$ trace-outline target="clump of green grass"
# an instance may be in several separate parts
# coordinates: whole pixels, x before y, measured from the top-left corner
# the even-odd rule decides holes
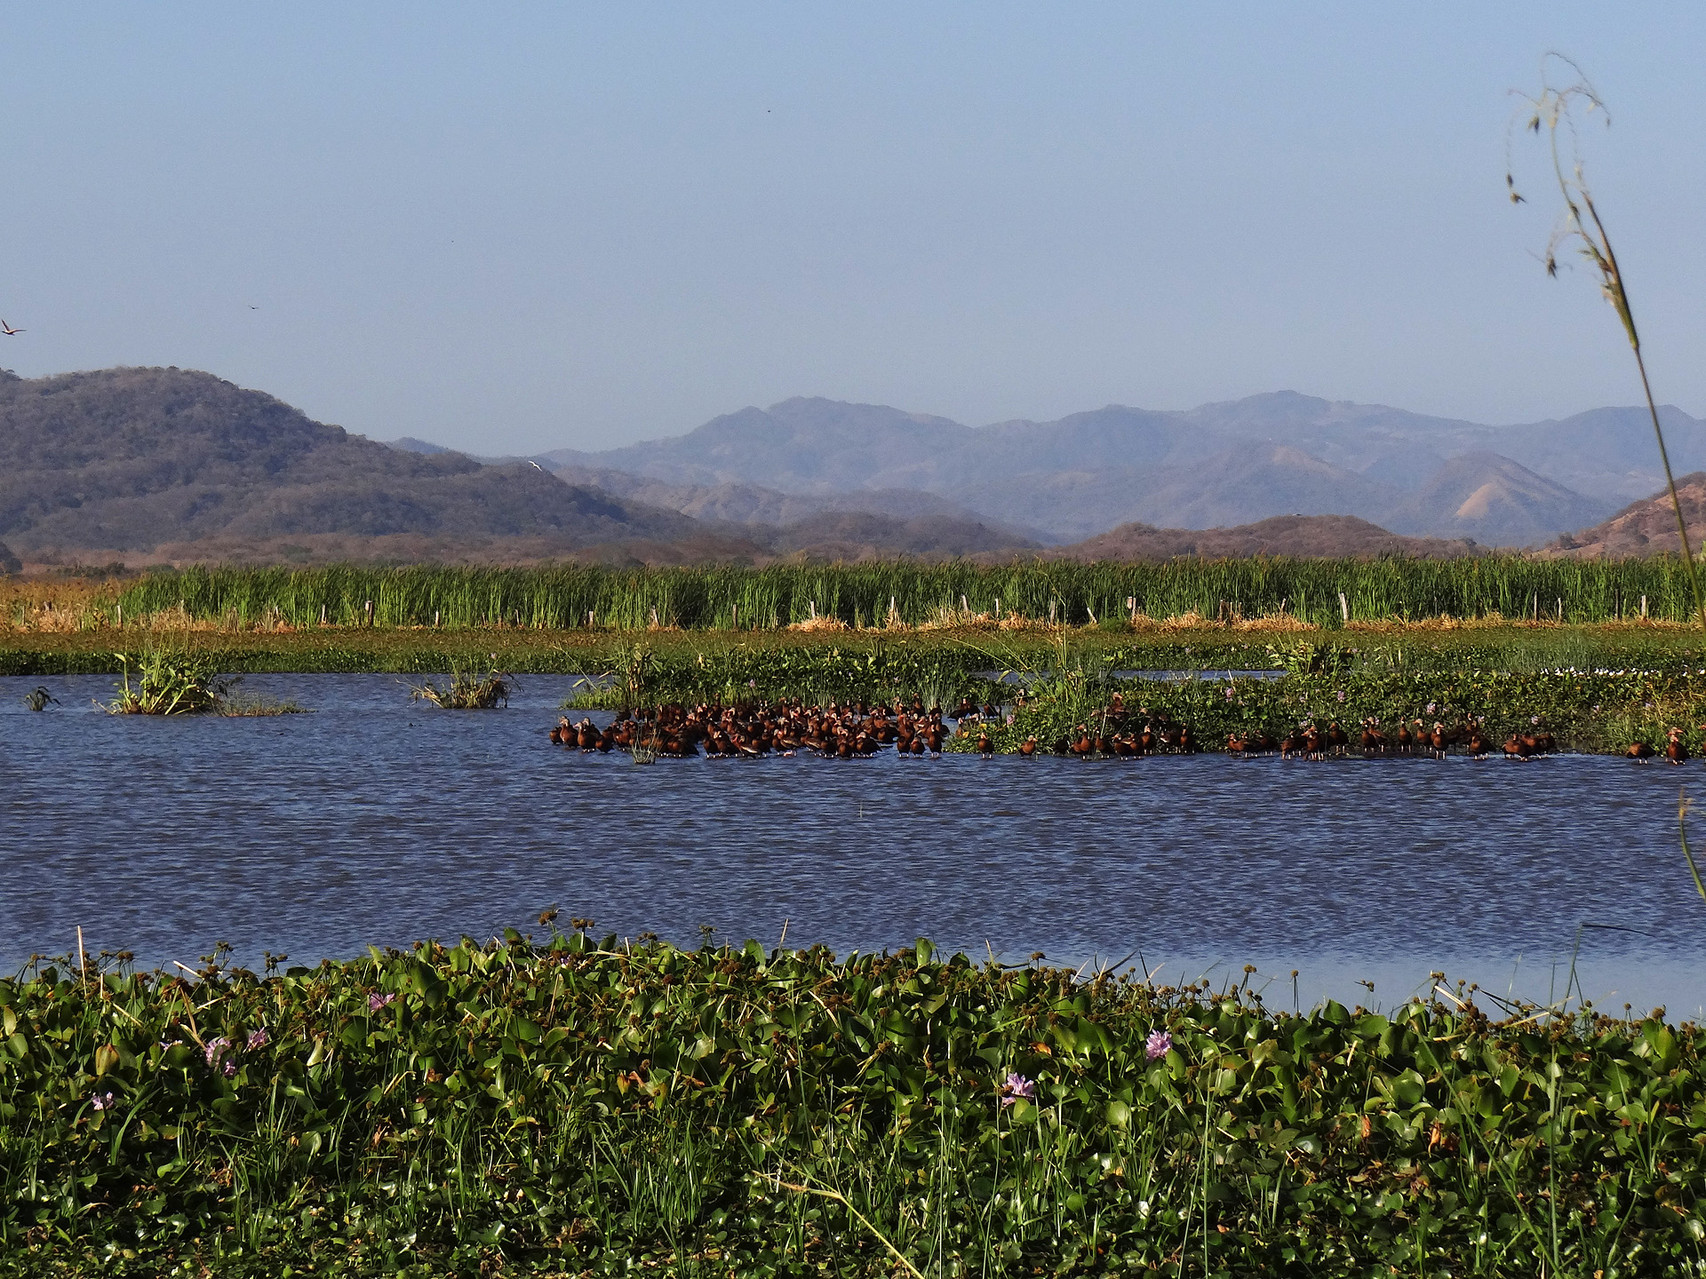
[[[443,709],[469,710],[476,709],[491,709],[507,705],[509,696],[514,686],[514,677],[494,670],[483,671],[471,669],[452,669],[450,681],[443,685],[427,680],[411,687],[411,699],[427,701]]]
[[[227,685],[219,679],[217,661],[210,654],[158,648],[135,657],[122,653],[116,655],[122,665],[122,686],[107,708],[112,714],[168,715],[217,712]],[[132,663],[136,677],[132,683]]]
[[[35,712],[42,712],[51,704],[58,704],[58,699],[54,698],[48,689],[44,686],[38,686],[23,696],[23,700],[30,711]]]
[[[116,697],[105,708],[112,714],[172,715],[209,713],[227,717],[248,718],[304,713],[305,709],[293,701],[278,702],[239,694],[240,676],[220,676],[220,657],[210,653],[199,653],[161,648],[136,656],[118,653],[123,680]],[[137,677],[132,683],[132,663]]]

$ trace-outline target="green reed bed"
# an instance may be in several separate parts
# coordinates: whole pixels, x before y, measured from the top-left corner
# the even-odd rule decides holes
[[[851,626],[924,625],[966,616],[1014,616],[1074,625],[1128,618],[1286,614],[1319,626],[1390,619],[1506,617],[1592,623],[1638,617],[1683,621],[1692,614],[1692,586],[1680,559],[1660,557],[1612,561],[1543,560],[1508,555],[1448,561],[1414,560],[1180,559],[1158,564],[1035,562],[996,566],[894,562],[825,566],[721,567],[623,570],[570,565],[534,568],[399,567],[205,568],[145,575],[122,590],[109,610],[135,620],[180,609],[191,618],[241,625],[516,626],[540,629],[682,627],[762,630],[828,617]]]
[[[1706,680],[1639,673],[1598,675],[1489,673],[1456,675],[1355,671],[1337,675],[1289,675],[1280,680],[1186,680],[1174,682],[1127,681],[1085,688],[1069,677],[1063,689],[1044,685],[1035,703],[1015,713],[1014,724],[988,728],[997,751],[1017,750],[1026,737],[1034,737],[1046,748],[1084,724],[1094,734],[1111,692],[1118,688],[1139,728],[1149,711],[1155,719],[1189,725],[1202,749],[1221,750],[1229,734],[1266,733],[1277,739],[1310,721],[1323,730],[1336,720],[1355,742],[1363,718],[1376,717],[1390,736],[1398,723],[1441,723],[1455,729],[1472,718],[1480,723],[1495,750],[1512,733],[1551,732],[1561,750],[1618,754],[1638,740],[1663,751],[1669,727],[1684,728],[1684,742],[1697,757],[1706,746],[1698,726],[1706,719]],[[953,749],[973,750],[976,734],[954,738]]]
[[[34,968],[0,988],[0,1274],[677,1274],[988,1275],[1032,1273],[1622,1275],[1697,1273],[1703,1264],[1706,1104],[1697,1027],[1497,1008],[1491,1021],[1461,987],[1378,1014],[1330,1004],[1301,1015],[1272,1008],[1252,989],[1158,988],[1127,977],[937,958],[928,943],[887,955],[593,942],[581,934],[534,943],[512,932],[501,943],[437,945],[262,975],[206,961],[193,977],[97,965]]]
[[[1324,730],[1336,720],[1355,741],[1364,719],[1378,719],[1389,736],[1399,723],[1441,723],[1454,730],[1475,720],[1495,749],[1509,734],[1551,732],[1562,750],[1620,754],[1635,741],[1663,750],[1670,727],[1684,729],[1684,741],[1696,756],[1706,750],[1706,670],[1670,662],[1655,667],[1545,667],[1536,662],[1489,666],[1478,653],[1415,653],[1314,644],[1279,651],[1287,672],[1279,678],[1208,676],[1167,680],[1114,678],[1106,664],[1072,662],[1027,678],[1028,704],[1014,712],[1012,724],[981,726],[952,740],[953,750],[973,750],[978,735],[987,732],[997,752],[1016,751],[1030,737],[1046,750],[1073,737],[1081,724],[1092,734],[1102,731],[1113,695],[1121,695],[1129,724],[1140,729],[1146,721],[1189,725],[1201,749],[1219,750],[1230,734],[1266,733],[1277,740],[1309,722]],[[1011,700],[1013,689],[997,691],[998,700]]]

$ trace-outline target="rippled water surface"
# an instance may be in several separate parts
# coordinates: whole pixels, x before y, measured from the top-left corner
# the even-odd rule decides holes
[[[1323,992],[1369,998],[1351,979],[1374,978],[1380,1003],[1402,998],[1435,968],[1540,998],[1564,990],[1573,945],[1588,993],[1607,1005],[1666,1003],[1679,1016],[1706,1002],[1706,905],[1696,896],[1674,836],[1678,787],[1703,771],[1575,756],[1535,761],[1237,761],[1219,755],[1127,761],[918,759],[633,762],[550,747],[544,736],[571,681],[528,676],[507,711],[446,713],[414,702],[395,676],[250,676],[247,695],[295,699],[314,713],[261,719],[107,717],[91,703],[112,693],[107,676],[45,680],[62,705],[32,715],[21,698],[41,680],[0,679],[0,964],[72,948],[80,924],[90,949],[128,947],[149,963],[194,959],[225,938],[245,960],[285,950],[297,961],[433,936],[490,935],[553,905],[626,936],[648,931],[693,944],[708,925],[722,938],[825,943],[839,951],[900,945],[917,936],[1011,961],[1041,950],[1052,960],[1145,963],[1169,979],[1235,973],[1248,961],[1273,978],[1269,1000],[1290,1004],[1294,967],[1304,1002]]]

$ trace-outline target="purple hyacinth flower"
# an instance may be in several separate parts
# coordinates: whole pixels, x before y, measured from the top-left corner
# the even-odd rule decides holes
[[[371,1012],[378,1012],[396,999],[396,992],[384,993],[376,991],[369,994],[368,1005]]]
[[[1146,1058],[1150,1061],[1154,1061],[1165,1056],[1173,1048],[1173,1041],[1169,1032],[1162,1030],[1152,1030],[1147,1037],[1145,1045]]]
[[[235,1061],[228,1058],[223,1063],[221,1068],[224,1075],[228,1078],[234,1077],[237,1072],[237,1067]]]
[[[90,1099],[93,1109],[97,1111],[104,1111],[114,1106],[114,1093],[108,1092],[104,1094],[93,1094]]]
[[[204,1048],[204,1054],[207,1065],[212,1066],[216,1064],[227,1049],[231,1048],[231,1041],[222,1035],[206,1041]]]
[[[248,1037],[246,1046],[247,1050],[252,1051],[265,1046],[269,1041],[268,1031],[263,1027],[251,1032]]]
[[[1010,1073],[1000,1090],[1001,1105],[1010,1106],[1020,1099],[1035,1101],[1035,1082],[1018,1073]]]

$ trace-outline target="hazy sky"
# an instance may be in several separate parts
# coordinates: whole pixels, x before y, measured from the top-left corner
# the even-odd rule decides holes
[[[376,438],[410,434],[484,452],[603,447],[686,430],[721,412],[804,394],[893,404],[971,422],[1051,417],[1112,402],[1171,408],[1284,388],[1484,421],[1534,420],[1639,396],[1628,349],[1585,272],[1549,282],[1537,262],[1555,212],[1533,144],[1515,150],[1531,203],[1513,209],[1502,188],[1512,88],[1537,86],[1539,54],[1556,47],[1582,61],[1611,105],[1615,126],[1586,135],[1589,172],[1623,259],[1660,399],[1706,415],[1706,5],[1490,4],[695,4],[691,5],[214,3],[10,5],[0,23],[0,316],[29,332],[0,340],[0,362],[28,376],[120,364],[200,367]]]

